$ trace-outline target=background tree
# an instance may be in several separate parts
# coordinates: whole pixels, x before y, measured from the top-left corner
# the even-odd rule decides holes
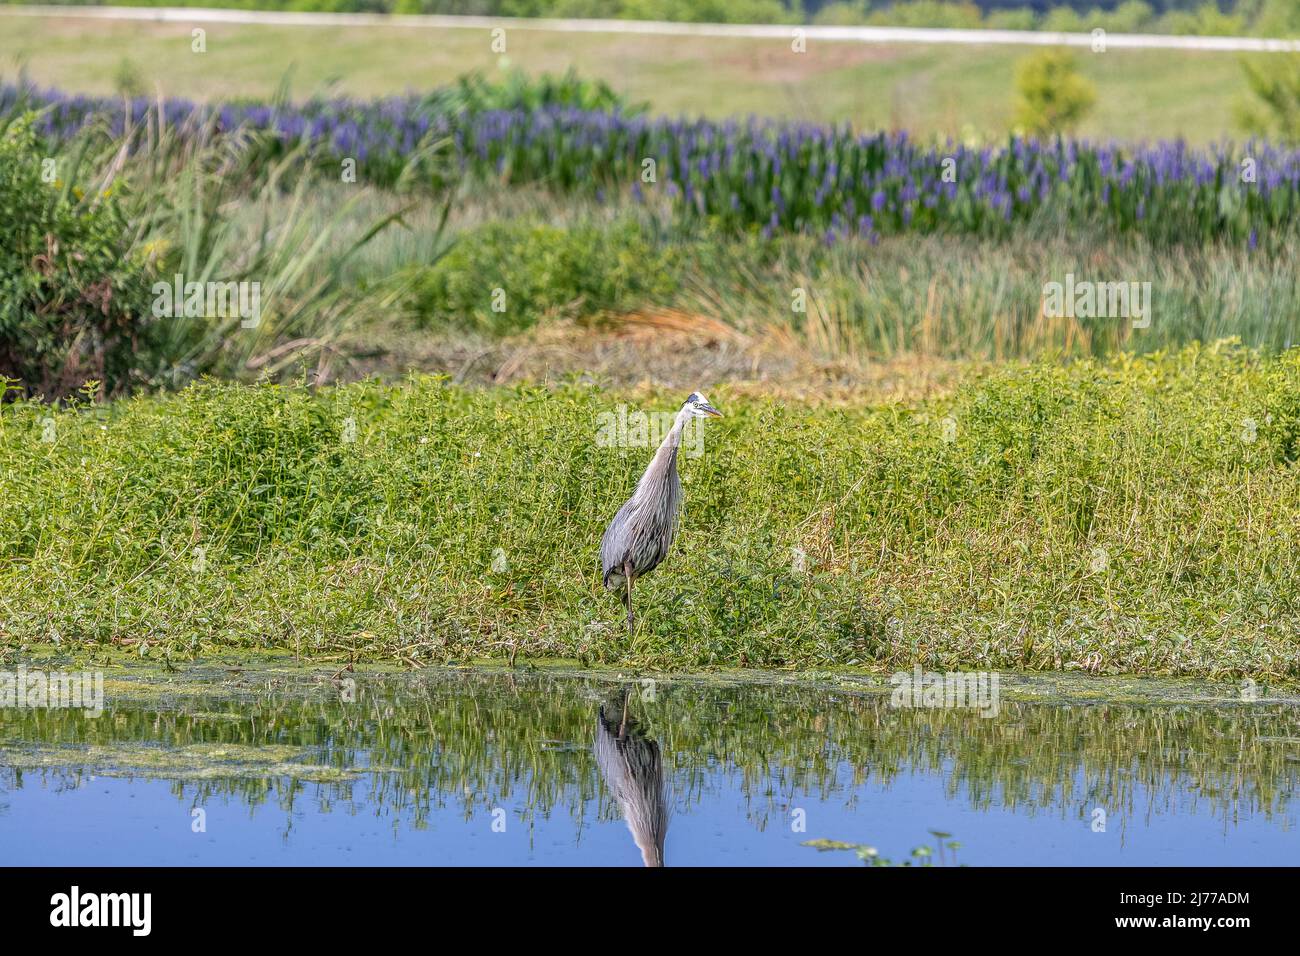
[[[1094,84],[1078,73],[1075,55],[1064,49],[1053,49],[1034,54],[1021,60],[1016,70],[1016,86],[1018,97],[1015,124],[1020,131],[1033,137],[1044,137],[1073,130],[1095,104],[1097,96]]]
[[[1238,121],[1248,133],[1280,140],[1287,143],[1300,143],[1300,56],[1284,57],[1274,53],[1266,64],[1244,60],[1242,64],[1252,99],[1241,103],[1238,109]]]

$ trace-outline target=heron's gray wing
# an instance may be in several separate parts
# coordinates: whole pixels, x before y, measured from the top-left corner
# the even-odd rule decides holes
[[[619,510],[606,529],[602,538],[600,552],[602,571],[602,580],[606,587],[610,586],[611,574],[622,575],[622,567],[628,553],[628,526],[631,501],[627,501]]]
[[[627,689],[600,708],[594,750],[595,759],[602,776],[622,810],[626,822],[646,866],[663,866],[665,841],[669,815],[664,789],[662,760],[659,745],[647,735],[635,718],[628,716],[624,722]]]

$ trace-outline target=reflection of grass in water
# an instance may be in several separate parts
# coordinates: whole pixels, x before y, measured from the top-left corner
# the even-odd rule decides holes
[[[235,744],[191,744],[162,748],[141,743],[117,742],[109,745],[67,746],[0,746],[0,762],[17,770],[39,770],[49,768],[93,770],[97,776],[118,777],[150,776],[184,780],[233,779],[290,776],[310,782],[325,783],[352,779],[360,774],[357,770],[316,765],[309,762],[310,750],[301,746],[265,744],[254,746]]]
[[[1226,822],[1260,812],[1268,819],[1288,813],[1300,770],[1292,740],[1300,735],[1300,713],[1290,705],[1120,704],[1036,704],[1003,701],[998,718],[982,719],[974,711],[890,709],[885,695],[811,687],[715,686],[661,682],[653,700],[631,698],[637,717],[662,750],[671,800],[688,807],[730,782],[746,795],[748,817],[757,828],[781,824],[799,795],[856,802],[855,789],[867,783],[887,790],[900,774],[943,773],[950,793],[981,809],[1006,808],[1029,814],[1050,812],[1083,820],[1096,805],[1123,817],[1180,812],[1212,813]],[[73,781],[104,767],[177,781],[179,798],[220,795],[289,808],[308,797],[325,809],[365,807],[424,826],[431,810],[458,804],[465,816],[517,802],[526,821],[564,809],[583,830],[591,804],[598,819],[617,819],[620,813],[598,782],[589,746],[608,679],[441,672],[420,680],[358,676],[358,703],[342,705],[333,686],[287,682],[278,690],[250,695],[245,687],[202,699],[118,701],[98,720],[70,711],[15,711],[0,727],[0,749],[40,755],[9,766],[2,779],[14,786],[30,771]]]

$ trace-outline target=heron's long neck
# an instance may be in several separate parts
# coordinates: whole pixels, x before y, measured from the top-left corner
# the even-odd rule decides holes
[[[678,414],[672,427],[657,450],[638,485],[638,491],[653,484],[657,481],[665,480],[676,471],[676,459],[682,432],[689,415],[684,411]]]

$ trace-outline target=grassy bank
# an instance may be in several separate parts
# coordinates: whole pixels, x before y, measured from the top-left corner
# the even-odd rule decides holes
[[[515,30],[509,33],[506,60],[532,74],[561,73],[573,65],[583,76],[604,79],[635,101],[648,101],[655,113],[703,115],[718,118],[751,113],[819,122],[851,121],[860,129],[904,129],[924,140],[936,135],[1001,137],[1012,125],[1015,64],[1027,53],[1023,48],[810,43],[805,54],[793,54],[787,41],[546,33]],[[35,82],[77,92],[114,93],[127,89],[207,100],[272,96],[287,79],[299,98],[326,91],[359,98],[433,88],[472,70],[496,71],[501,64],[486,31],[207,25],[207,53],[191,53],[190,24],[111,23],[59,18],[2,17],[0,68],[9,79],[21,66]],[[1079,59],[1081,69],[1098,88],[1098,105],[1078,131],[1089,139],[1132,141],[1182,137],[1199,145],[1239,134],[1233,109],[1247,89],[1237,54],[1115,50]],[[1263,54],[1251,61],[1274,63]]]
[[[595,553],[601,530],[646,464],[647,447],[605,447],[598,439],[602,412],[617,412],[619,397],[585,388],[469,391],[426,377],[399,389],[366,384],[326,390],[218,385],[78,410],[12,402],[1,412],[0,618],[5,645],[56,640],[72,646],[123,643],[178,658],[220,648],[267,647],[414,662],[519,654],[675,667],[833,665],[1051,669],[1298,680],[1300,497],[1294,463],[1300,453],[1300,360],[1194,347],[1175,356],[1006,370],[969,380],[940,401],[850,409],[797,407],[713,393],[730,417],[705,432],[701,456],[684,459],[686,514],[674,555],[639,588],[642,626],[633,642],[620,630],[618,602],[600,590]],[[673,409],[682,396],[639,396],[639,408]]]

